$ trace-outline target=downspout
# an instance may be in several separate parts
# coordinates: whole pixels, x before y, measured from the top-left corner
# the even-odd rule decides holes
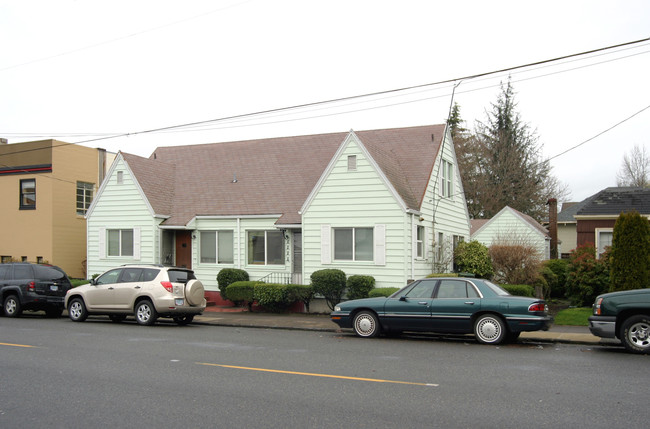
[[[237,226],[236,225],[237,231],[238,242],[237,257],[237,268],[241,270],[241,240],[242,242],[241,233],[241,218],[238,217],[236,222]]]
[[[411,218],[411,223],[410,227],[411,233],[411,244],[410,242],[411,250],[411,259],[410,263],[411,267],[411,272],[410,279],[415,279],[414,267],[415,263],[416,256],[415,247],[414,242],[415,244],[416,237],[414,237],[414,220],[413,222],[414,213],[411,213],[410,220]]]

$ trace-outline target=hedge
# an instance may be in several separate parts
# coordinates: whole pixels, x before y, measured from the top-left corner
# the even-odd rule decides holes
[[[373,298],[374,297],[387,297],[400,290],[400,288],[392,287],[387,287],[385,288],[378,288],[372,289],[369,293],[369,297]]]
[[[348,299],[358,299],[367,298],[369,293],[375,286],[375,281],[374,277],[370,276],[357,275],[353,275],[348,278],[346,283],[347,289],[347,295]]]
[[[519,285],[501,284],[500,286],[512,295],[518,296],[533,297],[535,296],[535,290],[533,286],[527,285],[522,285],[524,284]]]

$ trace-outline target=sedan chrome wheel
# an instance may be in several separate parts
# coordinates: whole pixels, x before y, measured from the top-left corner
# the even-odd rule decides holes
[[[491,314],[487,314],[479,317],[476,321],[474,328],[475,335],[478,341],[484,344],[499,344],[504,340],[506,333],[506,329],[501,319],[497,316]]]
[[[632,316],[623,323],[621,333],[622,333],[621,338],[623,343],[627,350],[637,353],[650,353],[650,317],[646,316]]]
[[[378,335],[380,330],[379,324],[377,318],[373,312],[367,311],[363,311],[354,316],[353,324],[353,328],[355,332],[358,336],[367,338],[374,337]]]

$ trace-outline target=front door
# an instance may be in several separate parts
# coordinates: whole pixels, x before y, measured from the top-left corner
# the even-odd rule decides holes
[[[176,247],[175,251],[176,255],[175,262],[176,260],[176,266],[179,267],[191,269],[192,267],[192,248],[191,243],[192,235],[192,231],[176,231]]]

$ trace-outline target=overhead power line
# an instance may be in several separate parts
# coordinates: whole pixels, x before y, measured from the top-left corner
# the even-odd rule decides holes
[[[99,137],[66,144],[82,144],[124,137],[176,130],[219,122],[229,121],[276,113],[289,111],[366,98],[399,93],[446,84],[480,78],[547,64],[597,53],[619,48],[626,47],[650,41],[650,37],[637,40],[553,58],[515,66],[508,67],[496,70],[428,83],[357,95],[301,104],[285,107],[264,110],[251,113],[241,114],[212,119],[156,128],[140,131],[107,135],[96,133]],[[30,149],[23,152],[26,152],[40,149]],[[22,153],[18,151],[12,153]]]

